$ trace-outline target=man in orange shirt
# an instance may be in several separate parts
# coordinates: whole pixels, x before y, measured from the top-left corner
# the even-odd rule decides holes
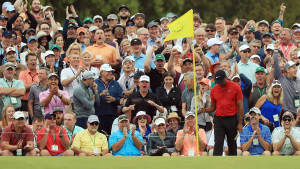
[[[183,129],[178,131],[176,137],[175,147],[177,151],[180,151],[180,155],[189,156],[197,156],[197,138],[195,137],[196,133],[196,128],[195,123],[196,125],[195,118],[195,114],[192,112],[187,112],[185,116],[185,124]],[[199,129],[198,133],[199,141],[199,155],[203,156],[207,156],[207,152],[204,151],[207,145],[207,141],[206,137],[205,132],[203,129]]]
[[[96,43],[93,45],[86,48],[86,50],[90,52],[92,54],[91,65],[100,69],[101,65],[106,63],[110,64],[113,68],[117,68],[120,64],[117,60],[116,51],[117,50],[113,47],[105,43],[104,42],[105,39],[104,30],[100,28],[96,30],[94,38],[95,38]]]
[[[34,53],[28,53],[25,58],[28,68],[25,70],[20,72],[19,76],[19,80],[23,81],[25,86],[26,91],[25,95],[21,97],[22,106],[21,109],[23,111],[28,111],[28,105],[27,107],[28,102],[28,98],[30,89],[32,85],[37,83],[39,82],[38,73],[37,68],[36,70],[37,60],[37,55]]]

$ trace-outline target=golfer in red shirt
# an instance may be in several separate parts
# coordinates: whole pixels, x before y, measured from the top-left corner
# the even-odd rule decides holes
[[[233,155],[237,156],[237,147],[236,143],[235,138],[237,134],[237,130],[242,133],[243,107],[243,97],[241,89],[238,85],[233,82],[227,80],[227,76],[223,70],[217,70],[215,77],[215,81],[216,85],[212,88],[211,93],[211,106],[208,108],[203,108],[199,111],[202,113],[206,112],[211,113],[216,110],[214,121],[214,129],[215,143],[213,156],[221,156],[223,152],[223,147],[225,136],[226,135],[229,151],[229,155],[233,156]],[[237,115],[236,115],[238,111],[239,115],[239,121]]]

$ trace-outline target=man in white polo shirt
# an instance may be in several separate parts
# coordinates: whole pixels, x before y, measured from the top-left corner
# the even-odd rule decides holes
[[[77,54],[71,54],[69,57],[70,67],[62,70],[60,79],[63,87],[64,91],[67,91],[69,95],[71,100],[71,104],[65,107],[66,108],[66,112],[74,112],[75,109],[73,101],[73,94],[74,90],[76,87],[80,82],[82,78],[81,75],[81,73],[85,71],[84,67],[79,67],[80,60],[80,56]]]

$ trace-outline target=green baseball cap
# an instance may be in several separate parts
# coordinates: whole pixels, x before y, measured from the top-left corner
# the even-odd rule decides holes
[[[85,22],[90,21],[92,23],[93,23],[93,19],[90,17],[86,17],[83,22],[83,23],[87,23]]]
[[[155,57],[155,61],[160,60],[166,61],[165,60],[165,58],[163,54],[157,54]]]
[[[264,67],[258,67],[255,72],[255,73],[258,72],[265,72],[265,71]]]
[[[52,50],[56,48],[57,49],[60,51],[60,49],[59,45],[55,44],[53,44],[50,46],[50,50]]]

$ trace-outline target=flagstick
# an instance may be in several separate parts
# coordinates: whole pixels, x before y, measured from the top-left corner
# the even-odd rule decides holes
[[[193,66],[194,82],[194,96],[195,100],[194,98],[195,104],[194,102],[195,106],[195,116],[196,120],[195,124],[196,122],[195,128],[196,126],[196,132],[197,148],[197,154],[199,157],[199,144],[198,129],[199,131],[198,126],[198,115],[197,100],[198,102],[197,93],[197,82],[195,70],[195,58],[194,43],[194,37],[192,37],[192,44],[193,60]]]

